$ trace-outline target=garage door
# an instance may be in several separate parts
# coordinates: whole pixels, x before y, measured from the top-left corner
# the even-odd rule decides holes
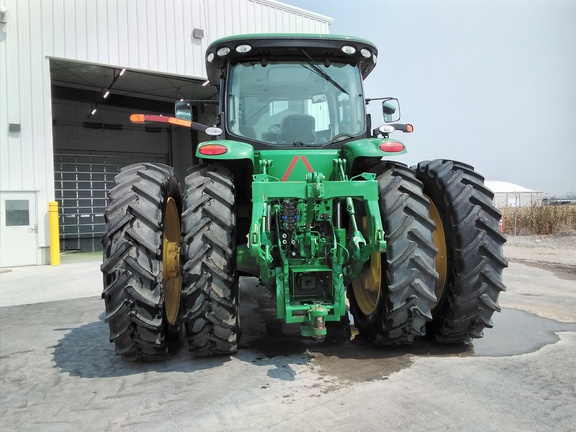
[[[167,154],[133,154],[111,153],[101,154],[55,153],[55,187],[56,199],[59,203],[60,243],[62,250],[102,251],[101,240],[105,230],[104,213],[107,201],[107,193],[114,185],[114,178],[123,166],[138,162],[154,162],[167,163]]]

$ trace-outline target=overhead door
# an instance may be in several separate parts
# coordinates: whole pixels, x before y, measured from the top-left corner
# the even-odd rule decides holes
[[[107,193],[114,185],[114,178],[123,166],[138,162],[154,162],[167,163],[167,154],[151,154],[107,153],[103,154],[85,153],[71,153],[61,152],[55,154],[55,187],[56,199],[59,204],[60,242],[61,250],[102,251],[101,239],[105,231],[104,213],[107,202]]]

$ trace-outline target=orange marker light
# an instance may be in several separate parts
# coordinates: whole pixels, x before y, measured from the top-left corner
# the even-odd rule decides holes
[[[144,123],[145,121],[145,115],[143,114],[131,114],[130,117],[130,121],[133,123]]]
[[[202,146],[198,149],[199,153],[203,155],[221,155],[227,152],[227,147],[217,144],[210,144]]]
[[[179,126],[187,127],[191,127],[192,122],[188,120],[179,119],[174,117],[169,117],[168,119],[168,123]]]

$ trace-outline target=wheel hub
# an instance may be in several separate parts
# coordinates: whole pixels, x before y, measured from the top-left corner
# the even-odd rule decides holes
[[[436,302],[431,304],[431,308],[434,309],[440,301],[444,292],[447,275],[447,248],[444,227],[439,212],[437,208],[431,199],[427,197],[430,203],[430,208],[429,212],[431,218],[434,222],[436,227],[433,233],[433,241],[438,250],[438,252],[435,258],[435,266],[438,273],[439,277],[435,284],[435,288]]]
[[[165,214],[162,246],[163,248],[162,261],[164,296],[164,306],[167,320],[172,326],[176,323],[180,307],[181,286],[182,282],[180,268],[180,220],[177,205],[171,196],[167,201]]]
[[[367,316],[375,312],[377,308],[381,293],[381,253],[375,253],[371,256],[369,266],[361,273],[357,279],[352,282],[352,286],[357,303],[363,314]]]

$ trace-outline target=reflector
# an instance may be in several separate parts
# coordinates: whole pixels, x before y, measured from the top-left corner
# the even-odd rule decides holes
[[[224,146],[219,144],[210,144],[202,146],[198,149],[199,153],[203,155],[219,155],[223,154],[227,152],[227,147]]]
[[[404,144],[400,142],[392,141],[382,141],[379,146],[380,150],[391,153],[400,152],[404,150],[405,148]]]

